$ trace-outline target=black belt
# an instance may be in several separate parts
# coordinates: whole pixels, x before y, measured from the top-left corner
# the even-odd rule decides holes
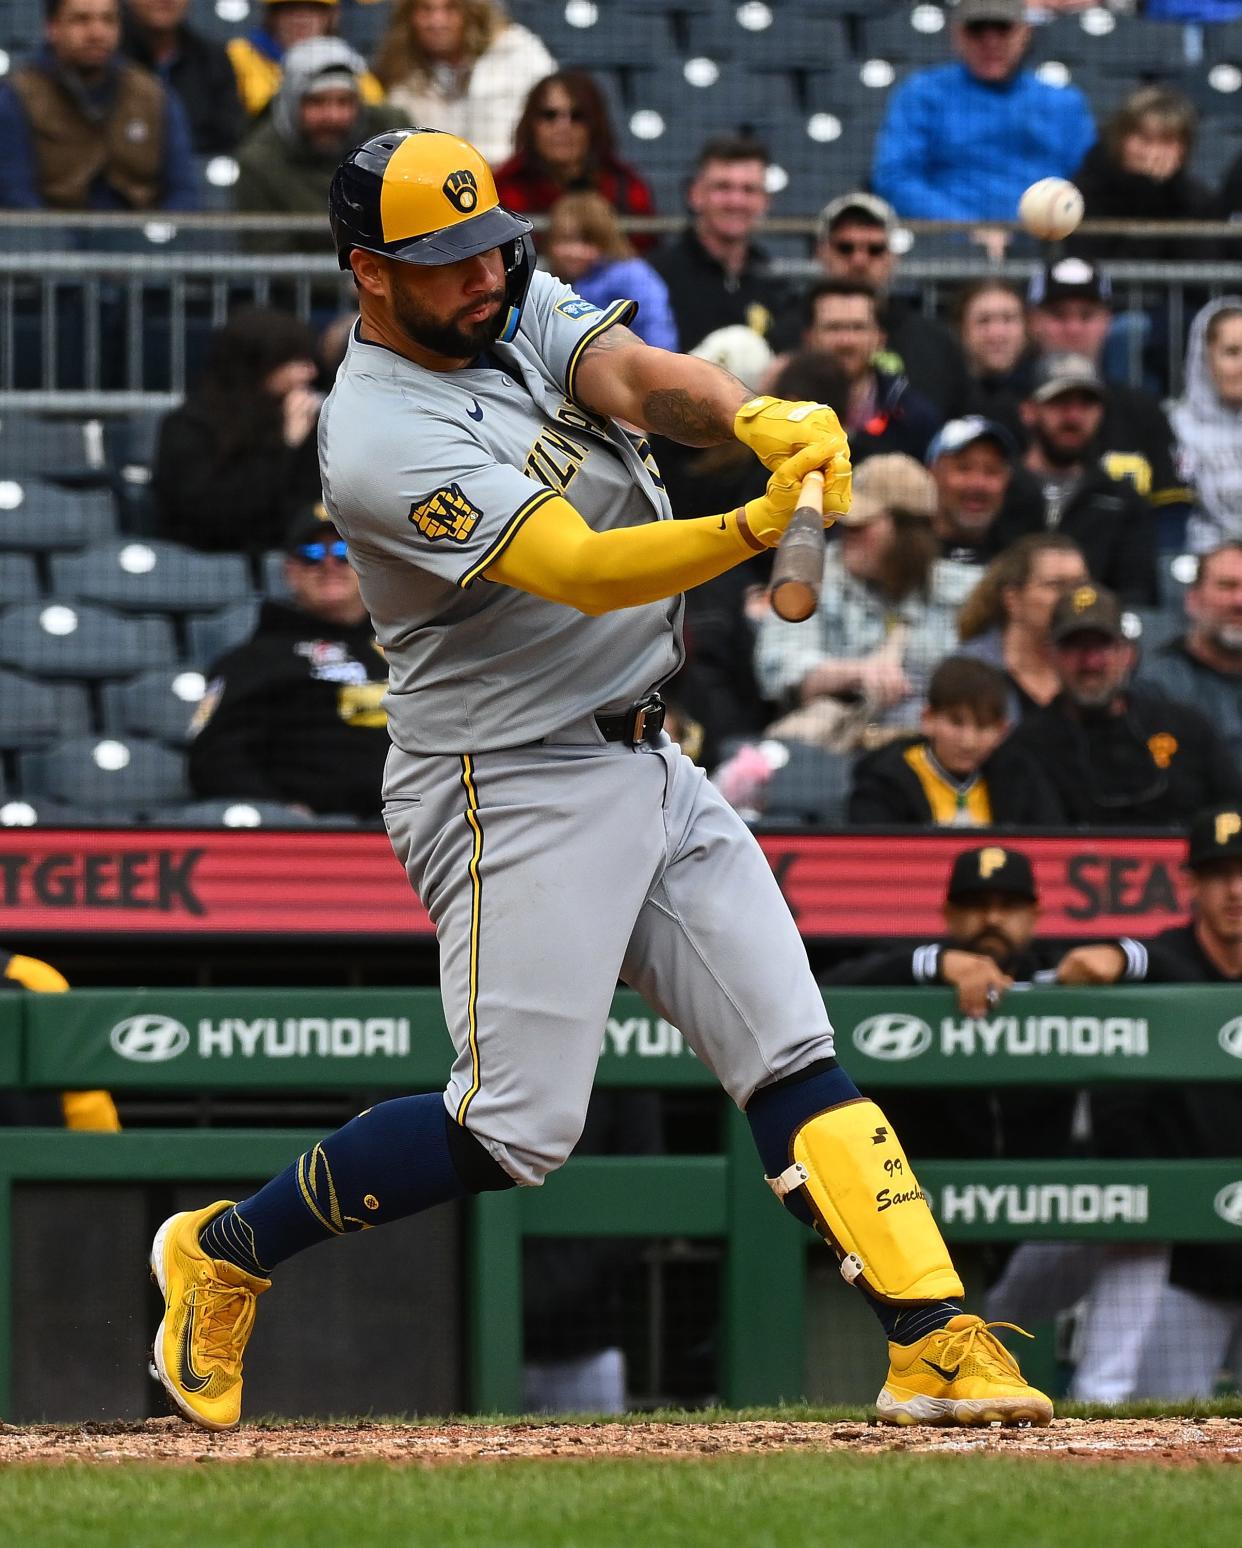
[[[633,747],[641,743],[656,744],[663,726],[666,708],[660,694],[653,692],[624,711],[612,715],[595,714],[594,719],[605,740],[612,742],[625,742]]]

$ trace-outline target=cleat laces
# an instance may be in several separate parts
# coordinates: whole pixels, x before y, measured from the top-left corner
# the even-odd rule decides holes
[[[198,1316],[196,1324],[197,1341],[205,1360],[232,1371],[240,1368],[241,1354],[254,1323],[256,1314],[256,1298],[252,1291],[216,1280],[201,1284],[195,1291],[194,1303]]]
[[[972,1363],[986,1375],[1020,1383],[1024,1382],[1019,1365],[1011,1353],[990,1330],[994,1328],[1005,1328],[1033,1340],[1035,1336],[1013,1323],[1000,1321],[988,1323],[977,1321],[968,1327],[949,1332],[936,1354],[937,1361],[946,1365],[957,1365],[963,1372]]]

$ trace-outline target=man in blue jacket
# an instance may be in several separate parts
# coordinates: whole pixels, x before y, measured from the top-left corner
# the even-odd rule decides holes
[[[1020,66],[1030,38],[1022,0],[960,0],[951,30],[958,61],[916,72],[893,90],[876,145],[871,186],[904,217],[969,221],[1013,220],[1021,194],[1031,183],[1050,175],[1071,176],[1097,137],[1088,102],[1076,88],[1051,86]]]

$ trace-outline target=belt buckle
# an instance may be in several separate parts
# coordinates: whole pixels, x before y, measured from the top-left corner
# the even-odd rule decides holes
[[[653,736],[662,728],[665,708],[664,701],[656,692],[634,706],[630,734],[630,745],[637,746],[648,738],[648,725]]]

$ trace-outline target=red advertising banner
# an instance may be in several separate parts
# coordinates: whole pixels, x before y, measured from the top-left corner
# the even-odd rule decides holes
[[[432,928],[382,833],[213,831],[53,830],[0,829],[0,937],[20,933],[365,936],[429,935]],[[770,836],[760,840],[805,938],[935,935],[948,869],[958,851],[993,838],[963,832],[951,834]],[[1176,837],[1079,837],[1012,839],[1034,862],[1044,913],[1041,934],[1070,937],[1153,933],[1186,916],[1179,865],[1185,845]]]

